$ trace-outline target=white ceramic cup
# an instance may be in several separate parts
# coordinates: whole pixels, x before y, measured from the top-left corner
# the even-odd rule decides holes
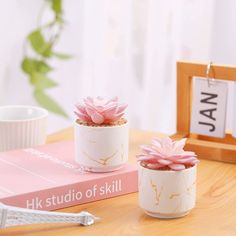
[[[46,140],[46,133],[48,113],[45,109],[38,107],[33,106],[15,105],[9,106],[1,106],[0,109],[0,152],[16,149],[31,147],[44,144]]]
[[[172,171],[154,170],[143,167],[139,164],[139,205],[148,215],[159,218],[176,218],[184,216],[188,214],[190,210],[194,208],[196,199],[196,165],[190,168],[180,171]]]
[[[110,126],[100,126],[96,127],[83,125],[76,123],[75,126],[75,138],[76,162],[89,171],[94,172],[108,172],[116,170],[122,167],[128,160],[128,145],[129,133],[128,122],[122,125]]]

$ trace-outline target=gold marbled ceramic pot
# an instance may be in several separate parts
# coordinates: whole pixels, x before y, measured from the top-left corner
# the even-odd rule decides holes
[[[196,171],[197,167],[196,165],[190,168],[181,171],[155,170],[149,169],[144,167],[139,164],[139,205],[148,215],[159,218],[176,218],[184,216],[188,214],[190,210],[194,208],[196,199]]]

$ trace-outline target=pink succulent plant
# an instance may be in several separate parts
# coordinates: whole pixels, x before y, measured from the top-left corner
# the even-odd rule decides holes
[[[101,124],[108,124],[116,121],[120,119],[124,114],[125,109],[127,108],[127,104],[120,104],[117,97],[115,97],[109,100],[107,100],[101,97],[91,98],[93,97],[88,97],[83,100],[83,103],[77,104],[76,107],[77,110],[75,111],[74,112],[78,118],[80,120],[87,123],[91,123],[100,125]]]
[[[141,145],[141,154],[137,156],[137,160],[141,162],[142,166],[146,167],[150,169],[161,170],[170,170],[179,171],[195,165],[195,164],[199,162],[197,158],[195,153],[190,151],[184,151],[184,147],[187,139],[182,139],[178,141],[172,141],[172,139],[168,137],[164,138],[153,138],[150,146]]]

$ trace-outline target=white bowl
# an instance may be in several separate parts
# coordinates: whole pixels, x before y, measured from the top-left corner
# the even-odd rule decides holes
[[[39,107],[31,106],[15,105],[10,106],[4,106],[0,107],[0,152],[16,149],[25,148],[44,144],[46,139],[46,132],[48,112],[44,109]]]

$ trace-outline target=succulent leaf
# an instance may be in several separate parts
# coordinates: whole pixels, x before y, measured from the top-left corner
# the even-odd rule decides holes
[[[179,171],[187,168],[193,166],[199,162],[197,158],[195,153],[190,151],[184,151],[184,146],[186,142],[186,139],[182,139],[178,141],[172,141],[172,139],[168,137],[163,138],[153,138],[150,146],[146,145],[141,145],[141,153],[137,156],[137,160],[140,161],[143,166],[152,169],[161,170],[170,170]]]
[[[101,124],[108,124],[114,122],[118,120],[124,116],[125,109],[127,108],[127,104],[120,104],[117,97],[115,97],[109,100],[103,99],[105,98],[99,97],[94,98],[89,96],[85,98],[84,98],[82,103],[77,104],[75,113],[79,120],[80,120],[87,123],[92,123],[100,125]]]

